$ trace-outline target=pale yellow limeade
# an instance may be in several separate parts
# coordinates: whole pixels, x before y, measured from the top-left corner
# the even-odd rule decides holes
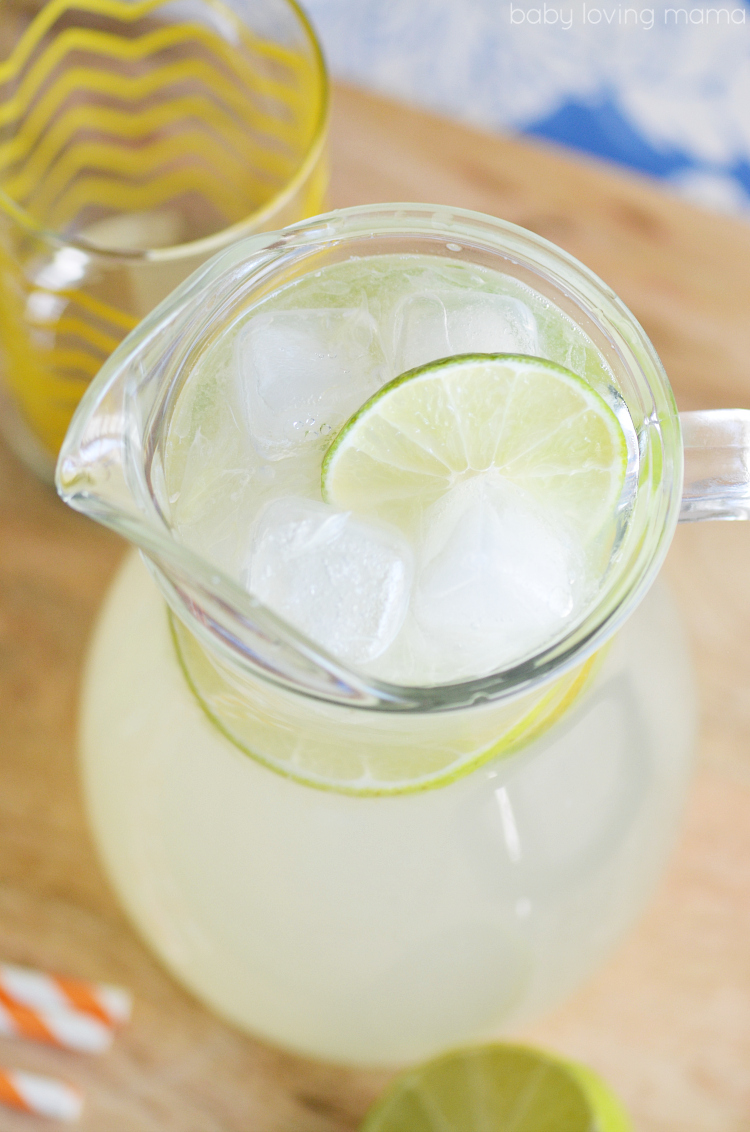
[[[354,1064],[393,1065],[513,1028],[564,997],[605,957],[649,895],[671,841],[689,767],[693,727],[690,680],[682,636],[667,596],[656,588],[605,652],[557,680],[539,699],[396,719],[296,697],[259,680],[250,703],[170,614],[139,558],[132,556],[109,594],[87,667],[82,732],[86,792],[94,831],[110,875],[136,925],[178,978],[218,1012],[253,1033],[308,1055]],[[204,353],[171,411],[161,496],[176,538],[237,580],[344,665],[400,685],[435,685],[481,677],[560,638],[591,605],[628,518],[626,462],[638,459],[632,427],[602,354],[565,313],[523,283],[485,267],[415,254],[357,258],[310,272],[248,307]],[[514,369],[512,444],[524,449],[524,478],[491,464],[455,474],[455,489],[419,510],[393,511],[358,509],[368,487],[325,453],[343,452],[377,416],[380,391],[399,375],[445,357],[467,354],[524,356],[489,365]],[[568,397],[580,397],[623,447],[622,496],[603,519],[563,484],[552,448],[528,458],[518,430],[535,427],[521,410],[546,371]],[[392,483],[412,474],[394,433],[385,445]],[[487,422],[455,413],[466,451]],[[554,509],[533,493],[533,477],[557,484]],[[438,368],[441,380],[478,380],[479,369]],[[416,432],[423,440],[433,424],[427,410]]]

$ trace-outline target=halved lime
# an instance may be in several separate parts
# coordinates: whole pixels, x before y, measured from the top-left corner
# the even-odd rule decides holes
[[[452,1052],[402,1074],[368,1113],[359,1132],[632,1132],[632,1125],[621,1104],[599,1076],[585,1067],[521,1045],[490,1044]]]
[[[341,508],[370,514],[412,530],[424,510],[459,482],[491,468],[546,505],[584,541],[596,534],[614,513],[623,488],[628,456],[626,437],[614,409],[587,382],[563,366],[544,359],[522,355],[490,354],[453,356],[407,372],[383,387],[347,421],[328,450],[322,465],[323,499]]]

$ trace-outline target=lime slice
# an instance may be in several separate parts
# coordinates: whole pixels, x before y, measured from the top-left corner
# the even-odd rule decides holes
[[[367,1115],[359,1132],[632,1132],[632,1124],[615,1096],[593,1070],[526,1047],[494,1044],[452,1052],[401,1075]]]
[[[584,541],[591,539],[613,515],[622,491],[627,465],[627,441],[617,416],[601,395],[577,375],[552,361],[521,355],[491,354],[448,357],[408,372],[389,383],[363,405],[343,427],[326,453],[322,468],[323,498],[338,507],[373,515],[412,530],[424,510],[462,480],[491,468],[552,509]]]
[[[170,628],[177,659],[191,692],[209,721],[245,754],[280,774],[315,788],[365,796],[403,794],[441,787],[469,773],[489,760],[512,753],[543,734],[575,704],[599,671],[606,649],[601,649],[580,666],[564,674],[541,693],[506,704],[497,704],[489,714],[436,713],[414,717],[416,723],[378,729],[372,723],[363,728],[361,717],[347,721],[337,716],[335,728],[328,715],[306,715],[298,726],[279,727],[279,719],[289,712],[287,697],[277,698],[273,690],[256,694],[252,711],[212,663],[203,647],[179,619],[170,613]]]

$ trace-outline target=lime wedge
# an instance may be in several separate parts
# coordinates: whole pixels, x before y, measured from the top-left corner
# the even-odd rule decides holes
[[[590,1069],[526,1047],[500,1044],[493,1044],[452,1052],[400,1075],[388,1091],[369,1112],[359,1132],[632,1132],[632,1123],[606,1084]]]
[[[323,499],[340,508],[371,514],[411,531],[424,510],[461,481],[491,468],[550,508],[585,543],[613,516],[622,492],[627,465],[627,442],[617,415],[601,395],[577,375],[552,361],[523,355],[489,354],[448,357],[408,372],[390,382],[364,404],[343,427],[326,453],[322,468]]]

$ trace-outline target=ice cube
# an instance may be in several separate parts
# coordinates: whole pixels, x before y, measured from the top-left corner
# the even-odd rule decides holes
[[[463,482],[429,509],[414,590],[413,609],[416,624],[433,646],[432,678],[440,681],[487,673],[532,654],[556,636],[580,607],[585,585],[584,557],[576,542],[525,493],[492,469]]]
[[[278,459],[290,454],[302,443],[320,438],[339,426],[386,381],[385,360],[376,323],[364,305],[358,308],[302,309],[257,313],[237,337],[237,356],[240,399],[253,443],[259,453],[267,459]]]
[[[241,577],[244,585],[280,616],[346,663],[359,664],[371,661],[387,649],[401,628],[408,606],[413,575],[413,555],[401,532],[384,524],[367,522],[349,512],[339,512],[329,505],[298,496],[286,496],[268,503],[258,516],[252,532],[249,562]]]
[[[442,357],[465,353],[517,353],[539,355],[539,347],[536,321],[530,309],[520,299],[489,293],[469,293],[458,290],[430,290],[407,296],[397,307],[394,317],[394,368],[398,374]]]

